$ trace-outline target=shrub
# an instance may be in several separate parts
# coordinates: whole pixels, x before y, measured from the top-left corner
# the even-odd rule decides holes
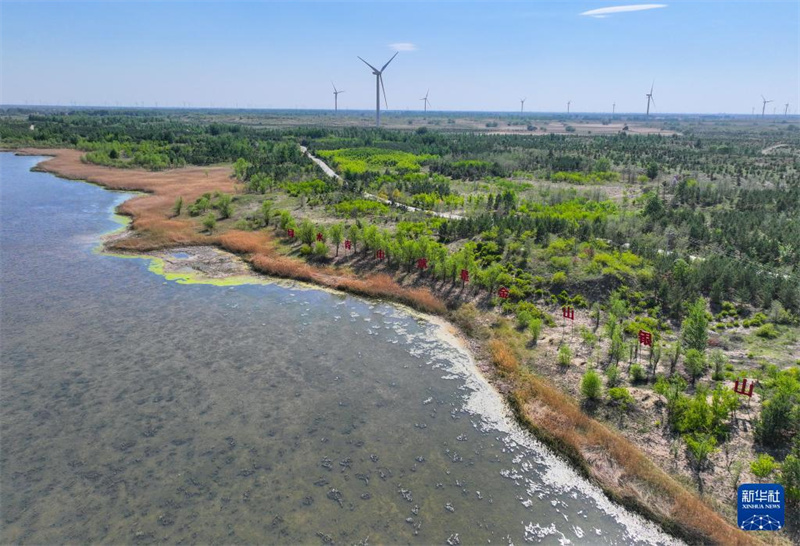
[[[800,503],[800,450],[797,445],[791,454],[787,455],[782,464],[779,478],[779,482],[784,486],[786,499],[790,503],[794,505]]]
[[[326,256],[328,251],[327,245],[321,241],[317,241],[313,248],[313,252],[314,256],[318,258],[322,258]]]
[[[213,213],[209,213],[203,220],[203,225],[209,233],[213,232],[216,226],[216,219]]]
[[[543,321],[539,318],[535,318],[537,319],[532,319],[529,323],[529,328],[534,344],[538,343],[539,338],[541,333]]]
[[[570,365],[572,357],[572,351],[568,345],[564,344],[559,348],[558,353],[558,362],[559,366],[563,367],[567,367]]]
[[[643,382],[646,378],[646,371],[640,364],[635,364],[631,367],[630,372],[632,382],[637,383]]]
[[[311,245],[307,244],[303,244],[300,248],[300,254],[304,256],[308,256],[312,254],[312,249]]]
[[[690,348],[686,353],[684,365],[693,382],[705,373],[706,365],[706,361],[704,356],[698,349]]]
[[[618,385],[620,380],[619,367],[615,364],[613,364],[607,368],[605,373],[607,378],[607,382],[609,387],[614,387]]]
[[[767,454],[761,454],[755,461],[751,462],[750,467],[753,474],[757,477],[761,479],[767,478],[769,476],[776,470],[777,466],[773,457]]]
[[[173,206],[173,212],[175,216],[179,216],[181,213],[183,206],[183,200],[182,196],[179,196],[176,200]]]
[[[766,339],[774,339],[778,337],[779,333],[777,329],[774,324],[770,323],[766,323],[758,328],[755,333],[755,335]]]
[[[602,382],[599,374],[594,369],[590,369],[583,375],[580,386],[581,392],[586,399],[594,401],[599,399],[602,394]]]
[[[703,469],[706,465],[709,457],[715,450],[716,442],[716,438],[709,434],[692,434],[684,436],[687,447],[693,461],[693,465],[698,471]]]
[[[626,410],[636,402],[628,390],[624,387],[615,387],[608,390],[610,400],[613,404],[618,405],[624,410]]]

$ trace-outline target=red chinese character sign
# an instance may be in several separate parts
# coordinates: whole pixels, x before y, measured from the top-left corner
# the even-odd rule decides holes
[[[293,238],[295,237],[295,233],[294,229],[288,229],[287,231],[287,235],[289,238]]]
[[[352,242],[349,240],[345,240],[344,245],[346,250],[350,250],[352,247]]]
[[[649,332],[643,330],[639,330],[638,337],[640,344],[648,346],[652,346],[652,334]]]
[[[383,260],[385,257],[385,253],[382,249],[378,249],[376,253],[376,256],[378,260]]]
[[[498,296],[503,299],[507,299],[509,296],[509,290],[505,287],[501,287],[498,291]]]
[[[735,382],[733,391],[738,394],[750,397],[752,397],[754,385],[754,382],[750,383],[749,390],[747,388],[748,383],[746,378],[742,378],[741,386],[738,378]]]
[[[316,240],[318,241],[322,241],[323,239],[323,234],[320,232],[319,231],[316,235]]]
[[[426,258],[419,258],[417,261],[417,268],[421,270],[425,270],[428,266]]]
[[[568,319],[574,321],[574,308],[570,306],[566,306],[562,307],[562,316],[566,319]]]
[[[465,283],[469,282],[469,273],[467,269],[462,269],[460,273],[460,277],[463,283]]]

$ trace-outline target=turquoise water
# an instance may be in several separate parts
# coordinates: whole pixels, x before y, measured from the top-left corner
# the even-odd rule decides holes
[[[452,543],[630,544],[672,542],[650,524],[614,505],[558,458],[513,424],[499,396],[476,375],[469,355],[442,337],[438,327],[389,305],[302,287],[273,284],[229,287],[177,284],[149,272],[146,259],[122,259],[93,252],[100,235],[116,227],[110,214],[126,195],[28,170],[42,159],[4,154],[0,154],[1,419],[0,475],[2,543],[305,543]]]

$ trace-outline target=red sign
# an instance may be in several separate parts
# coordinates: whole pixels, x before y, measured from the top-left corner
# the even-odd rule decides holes
[[[419,258],[417,261],[417,265],[418,269],[423,270],[427,269],[427,267],[428,267],[426,258]]]
[[[316,235],[316,239],[317,241],[321,241],[323,240],[323,236],[321,232],[318,232]]]
[[[562,316],[566,319],[573,320],[574,322],[574,308],[570,306],[566,306],[562,307]]]
[[[652,346],[652,333],[642,330],[640,330],[638,334],[639,343],[648,346]]]
[[[350,240],[345,240],[344,244],[345,248],[345,249],[350,250],[352,246],[352,244]]]
[[[460,277],[463,282],[469,282],[469,273],[467,269],[462,269],[460,273]]]
[[[503,299],[507,299],[509,296],[509,290],[505,287],[501,287],[498,291],[498,296]]]
[[[382,260],[385,258],[385,253],[382,249],[378,249],[380,250],[377,250],[376,255],[377,259]]]
[[[738,394],[750,397],[752,397],[754,385],[754,383],[750,384],[749,390],[747,390],[747,379],[743,377],[741,387],[738,378],[735,382],[734,388],[733,390]]]
[[[295,237],[295,233],[294,229],[288,229],[287,232],[287,234],[289,238],[293,238]]]

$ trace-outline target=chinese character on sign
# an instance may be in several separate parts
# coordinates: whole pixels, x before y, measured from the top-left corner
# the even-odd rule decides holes
[[[385,257],[385,253],[382,249],[378,249],[376,253],[376,256],[378,260],[383,260]]]
[[[317,241],[321,241],[323,240],[323,236],[321,232],[318,232],[316,235],[316,239]]]
[[[652,346],[652,334],[649,332],[643,330],[639,330],[638,337],[640,344],[648,346]]]
[[[345,249],[350,250],[352,246],[352,242],[349,240],[345,240],[344,244],[345,248]]]
[[[574,322],[574,308],[570,306],[566,306],[562,307],[562,316],[566,319],[573,320]]]
[[[507,299],[509,296],[509,290],[505,287],[501,287],[498,291],[498,296],[503,299]]]
[[[293,238],[295,237],[295,233],[294,229],[288,229],[287,232],[287,234],[289,238]]]
[[[741,385],[738,379],[735,382],[733,391],[738,394],[750,397],[752,397],[754,385],[754,383],[750,383],[749,390],[747,388],[747,379],[743,377]]]
[[[784,488],[779,484],[743,484],[739,486],[737,497],[738,501],[737,520],[739,528],[745,531],[777,531],[783,528],[785,520]]]
[[[428,268],[426,267],[428,267],[426,258],[421,258],[417,260],[417,265],[418,269],[423,270]]]
[[[463,283],[469,282],[469,273],[467,269],[462,269],[460,273],[460,277]]]

